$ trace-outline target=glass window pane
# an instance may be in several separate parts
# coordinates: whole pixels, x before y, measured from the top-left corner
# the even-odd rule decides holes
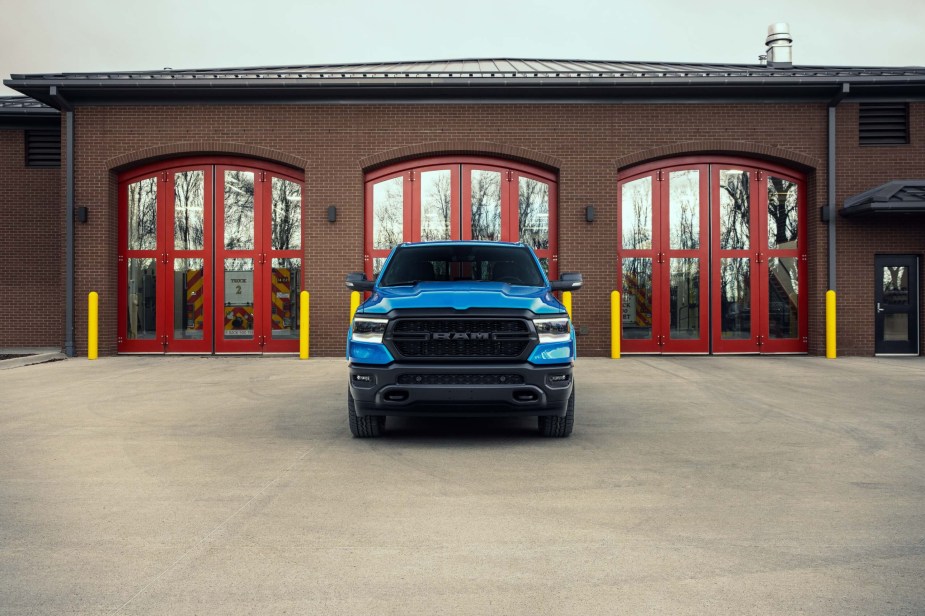
[[[125,334],[127,339],[154,339],[156,334],[156,309],[157,305],[156,288],[156,260],[149,258],[140,259],[134,258],[128,258],[127,330]]]
[[[440,170],[420,173],[421,205],[421,241],[451,240],[451,220],[452,212],[450,187],[451,183],[451,170]]]
[[[375,279],[379,274],[381,272],[386,260],[386,257],[377,257],[373,259],[373,279]]]
[[[226,170],[225,175],[224,198],[224,243],[226,249],[238,250],[253,249],[254,245],[254,172]]]
[[[390,249],[403,241],[403,177],[397,177],[377,183],[373,187],[373,249]]]
[[[769,249],[796,249],[798,236],[798,188],[796,183],[786,180],[769,176],[767,185],[768,195],[768,221]]]
[[[270,299],[271,309],[271,335],[273,339],[298,340],[300,333],[300,320],[301,264],[301,259],[272,259]]]
[[[148,178],[128,185],[128,211],[127,215],[128,233],[128,250],[153,250],[157,248],[157,240],[156,236],[157,228],[157,178]]]
[[[909,314],[905,312],[888,314],[884,315],[884,326],[883,337],[884,341],[895,342],[909,342]]]
[[[501,239],[501,172],[478,170],[472,170],[471,175],[471,235],[473,240],[481,240],[496,241]]]
[[[549,249],[549,185],[544,182],[524,177],[519,177],[519,241],[536,250]]]
[[[799,313],[798,258],[769,258],[768,262],[769,272],[769,339],[793,339],[799,337]]]
[[[225,339],[236,339],[253,338],[254,333],[253,322],[253,259],[249,258],[224,259],[224,319],[223,330]]]
[[[621,214],[622,230],[622,245],[624,249],[652,249],[652,177],[648,176],[623,184],[621,193],[622,210]]]
[[[685,170],[669,173],[670,207],[669,219],[670,229],[670,249],[692,250],[699,248],[700,216],[700,177],[699,170]]]
[[[750,266],[750,260],[746,258],[722,258],[721,263],[721,286],[720,295],[722,322],[721,338],[725,340],[736,339],[751,339]]]
[[[302,201],[300,184],[273,176],[271,183],[272,199],[271,250],[301,249],[301,211]]]
[[[700,339],[700,260],[696,258],[671,258],[670,263],[670,338],[677,340],[691,340]]]
[[[622,287],[622,339],[652,339],[652,284],[653,262],[651,258],[623,258]]]
[[[174,259],[174,339],[199,340],[203,339],[204,311],[204,259]]]
[[[750,214],[749,175],[746,171],[730,170],[721,170],[719,174],[720,224],[720,249],[749,249],[749,230]]]
[[[200,250],[204,248],[204,171],[188,171],[174,174],[174,248],[178,250]]]
[[[883,284],[882,303],[889,305],[909,305],[909,268],[905,266],[894,266],[892,267],[883,267],[882,278]]]

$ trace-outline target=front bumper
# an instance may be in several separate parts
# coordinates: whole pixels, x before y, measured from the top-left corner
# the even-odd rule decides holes
[[[386,366],[349,363],[349,384],[357,415],[426,416],[564,416],[573,385],[572,363],[540,366],[525,363],[507,364],[423,364],[393,363]]]

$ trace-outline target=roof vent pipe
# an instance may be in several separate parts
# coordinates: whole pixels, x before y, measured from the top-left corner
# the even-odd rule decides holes
[[[792,38],[790,32],[790,27],[788,23],[783,22],[772,24],[768,27],[768,33],[766,41],[767,49],[767,66],[774,68],[792,68]]]

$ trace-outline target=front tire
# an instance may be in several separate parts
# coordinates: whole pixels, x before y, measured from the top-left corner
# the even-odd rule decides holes
[[[357,417],[356,404],[353,400],[353,394],[347,388],[347,421],[350,425],[350,433],[357,438],[375,438],[382,435],[385,428],[385,417],[379,417],[371,415],[364,417]]]
[[[552,416],[542,416],[538,417],[538,427],[542,437],[561,438],[567,437],[572,433],[574,421],[575,391],[575,386],[573,385],[571,394],[568,400],[566,413],[564,417]]]

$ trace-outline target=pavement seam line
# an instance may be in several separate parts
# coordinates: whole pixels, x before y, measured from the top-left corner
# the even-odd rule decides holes
[[[295,460],[289,466],[282,470],[259,490],[245,503],[205,535],[195,544],[189,548],[179,557],[140,589],[123,604],[110,613],[117,614],[123,611],[128,605],[169,572],[207,541],[215,534],[222,529],[234,518],[262,495],[269,487],[275,483],[284,475],[289,472],[317,447],[313,445],[307,449]]]

